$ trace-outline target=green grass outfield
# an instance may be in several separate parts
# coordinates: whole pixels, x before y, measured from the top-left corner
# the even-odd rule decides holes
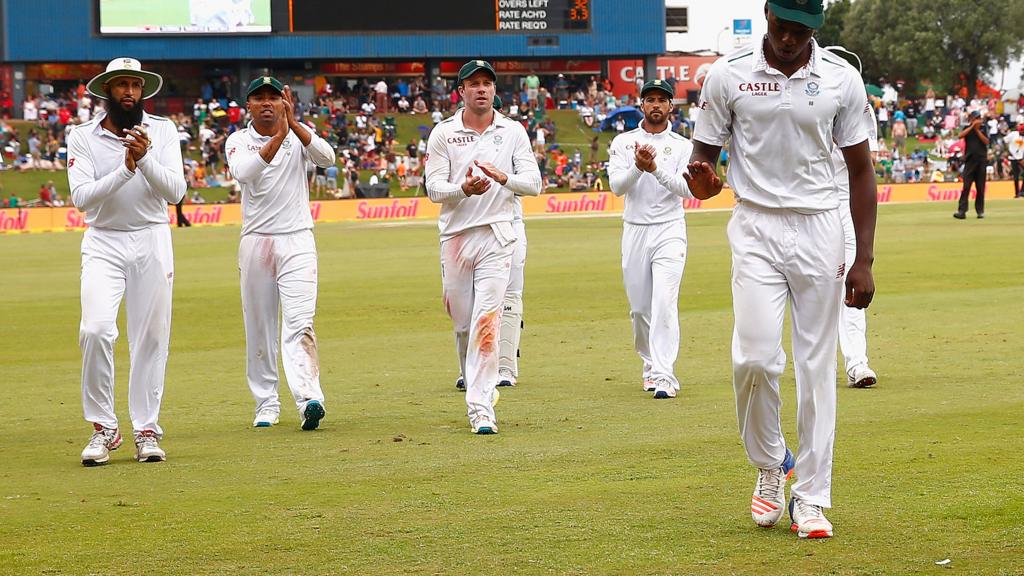
[[[1024,203],[992,200],[986,220],[954,221],[950,204],[882,206],[877,241],[877,295],[869,316],[869,345],[881,385],[872,391],[840,388],[831,541],[800,541],[786,528],[756,529],[749,518],[749,496],[756,477],[738,441],[730,380],[731,303],[724,212],[688,215],[690,251],[681,297],[682,349],[677,367],[684,389],[675,401],[655,401],[641,392],[618,256],[621,222],[616,218],[530,220],[521,385],[501,395],[498,436],[471,435],[462,398],[453,388],[456,361],[449,320],[442,311],[436,230],[433,225],[379,226],[336,224],[319,226],[320,294],[317,322],[328,416],[316,433],[300,432],[297,413],[286,411],[275,429],[251,429],[252,401],[247,389],[236,261],[237,228],[174,229],[176,270],[174,322],[163,414],[167,463],[133,463],[128,442],[105,467],[84,469],[77,458],[91,430],[80,416],[78,233],[0,236],[0,290],[2,305],[0,375],[0,573],[7,574],[836,574],[939,574],[944,558],[956,574],[1021,574],[1024,553],[1023,459],[1024,361],[1022,354],[1024,251],[1020,250]],[[117,346],[118,414],[127,425],[125,330]],[[793,370],[784,375],[784,426],[795,448]]]
[[[101,25],[130,27],[146,25],[153,25],[182,26],[190,24],[190,11],[189,0],[149,0],[141,2],[133,0],[100,0],[99,5],[100,13],[103,17]],[[270,2],[266,0],[256,0],[252,5],[256,25],[270,25]]]

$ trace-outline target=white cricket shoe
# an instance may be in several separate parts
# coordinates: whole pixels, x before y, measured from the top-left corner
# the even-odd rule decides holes
[[[657,385],[654,380],[648,377],[643,379],[642,388],[644,392],[655,392]]]
[[[140,462],[161,462],[166,460],[166,453],[159,447],[157,434],[152,430],[143,430],[135,433],[136,455],[136,459]]]
[[[83,465],[88,467],[106,464],[109,460],[109,453],[117,449],[122,443],[122,438],[117,428],[105,428],[98,424],[94,423],[94,431],[87,445],[83,450],[81,454],[81,460]]]
[[[789,511],[791,518],[791,531],[796,533],[801,538],[828,538],[833,536],[833,527],[824,514],[821,506],[810,504],[796,497],[792,497],[789,504]]]
[[[266,409],[257,412],[252,425],[257,428],[270,427],[279,423],[279,411]]]
[[[655,381],[655,388],[653,398],[656,399],[668,399],[675,398],[677,394],[676,389],[670,381],[666,379],[659,379]]]
[[[472,430],[474,434],[483,435],[498,434],[498,428],[495,422],[486,417],[479,417],[472,422]]]
[[[872,388],[877,382],[877,375],[872,369],[865,364],[856,366],[848,374],[848,386],[852,388]]]
[[[785,483],[791,477],[795,463],[795,458],[791,451],[787,448],[784,460],[781,466],[775,468],[759,469],[759,475],[751,500],[751,512],[753,521],[760,527],[773,527],[780,519],[784,511],[785,501]]]
[[[499,377],[497,385],[499,387],[514,387],[516,384],[516,379],[512,372],[509,368],[499,368]]]

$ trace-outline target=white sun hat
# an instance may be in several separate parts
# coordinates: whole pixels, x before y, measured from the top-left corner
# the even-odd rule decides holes
[[[159,74],[143,70],[140,62],[132,58],[123,57],[111,60],[106,67],[106,71],[98,75],[88,82],[87,87],[88,92],[94,96],[103,99],[108,99],[103,86],[112,79],[119,76],[126,76],[140,78],[143,82],[142,98],[147,99],[157,94],[162,86],[163,80]]]

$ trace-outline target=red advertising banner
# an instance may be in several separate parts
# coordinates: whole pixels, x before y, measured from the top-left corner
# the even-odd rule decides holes
[[[499,75],[527,75],[532,71],[540,75],[559,74],[600,74],[602,69],[600,60],[578,60],[558,59],[556,60],[534,61],[495,61],[491,63]],[[440,65],[441,76],[457,76],[459,69],[465,62],[443,61]]]
[[[662,56],[657,59],[657,79],[675,79],[676,98],[686,98],[688,91],[698,91],[699,87],[696,80],[698,73],[705,74],[707,69],[717,60],[719,56]],[[613,85],[613,92],[617,97],[637,95],[637,80],[638,76],[648,79],[656,79],[645,73],[642,60],[609,60],[609,78]]]
[[[320,71],[326,75],[338,75],[355,77],[370,76],[425,76],[425,66],[423,62],[332,62],[320,64]]]

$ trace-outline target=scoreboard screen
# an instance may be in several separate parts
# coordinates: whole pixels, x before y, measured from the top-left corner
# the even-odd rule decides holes
[[[589,31],[591,18],[591,0],[447,0],[440,2],[425,0],[391,0],[369,5],[380,9],[371,9],[363,2],[349,2],[334,0],[288,0],[289,31],[299,33],[343,32],[347,33],[430,32],[472,32],[555,33],[570,31]]]

